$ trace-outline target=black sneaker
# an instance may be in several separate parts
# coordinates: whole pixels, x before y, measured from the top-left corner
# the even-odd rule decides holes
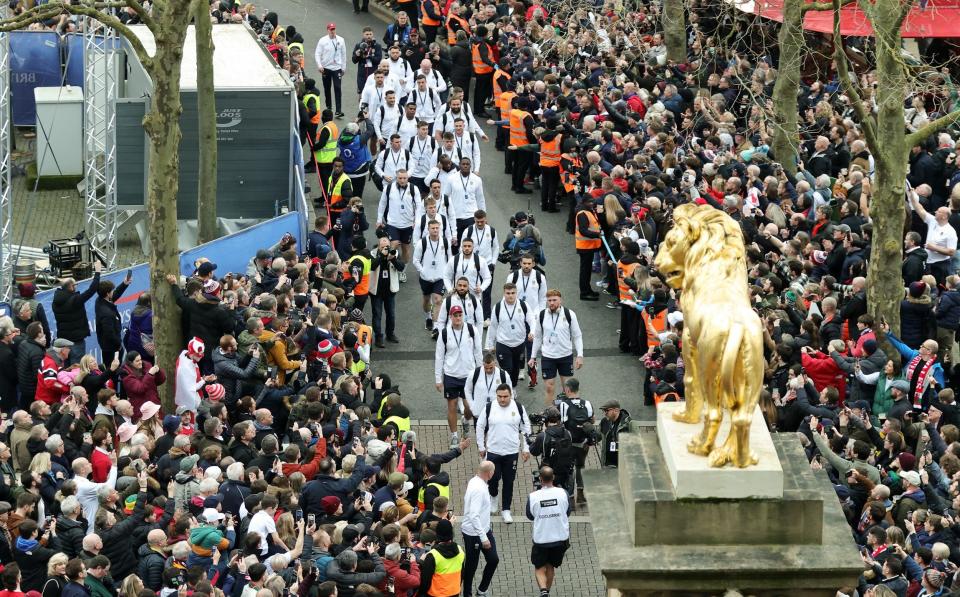
[[[342,118],[346,115],[343,112],[339,111],[335,114],[336,119],[337,118]]]
[[[433,326],[433,322],[432,318],[427,318],[425,321],[425,330],[430,331],[432,330]]]
[[[581,294],[580,296],[580,300],[583,301],[599,301],[599,296],[594,294]]]
[[[433,340],[436,340],[439,336],[439,331],[435,329],[431,332],[431,336]]]
[[[385,348],[385,345],[382,338],[377,338],[375,341],[375,346],[378,348]]]
[[[400,341],[395,335],[390,335],[386,338],[388,342],[397,344],[401,342]]]

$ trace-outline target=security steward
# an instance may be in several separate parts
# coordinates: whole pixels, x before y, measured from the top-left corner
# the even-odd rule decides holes
[[[420,563],[421,581],[419,594],[431,597],[455,597],[461,595],[462,572],[465,558],[465,554],[462,548],[453,541],[453,526],[449,520],[440,520],[436,527],[437,541],[433,547],[423,558]]]
[[[524,188],[523,183],[530,168],[533,154],[522,150],[521,146],[537,143],[536,137],[533,133],[534,117],[528,112],[529,104],[528,99],[522,95],[512,98],[513,109],[509,112],[509,144],[518,148],[507,151],[512,154],[511,170],[512,182],[511,190],[518,194],[532,194],[531,190]]]
[[[448,473],[442,470],[442,462],[440,458],[431,456],[424,460],[424,479],[418,493],[417,505],[419,511],[423,512],[428,511],[433,509],[433,501],[438,497],[446,497],[449,501],[450,495],[450,479]]]
[[[563,196],[570,200],[570,207],[567,228],[568,233],[574,233],[574,222],[577,203],[576,196],[580,191],[580,174],[583,168],[583,163],[577,150],[577,142],[573,139],[568,138],[563,140],[561,146],[563,150],[560,157],[560,178],[563,189]]]
[[[529,494],[526,507],[527,518],[533,522],[531,561],[535,568],[535,575],[541,597],[548,597],[554,580],[555,570],[561,566],[565,553],[569,547],[569,517],[571,506],[566,491],[554,485],[554,471],[548,466],[542,466],[539,471],[541,488]]]
[[[304,90],[301,98],[301,102],[304,108],[306,133],[309,139],[309,146],[313,149],[316,145],[318,132],[321,122],[321,115],[319,90],[317,89],[315,80],[307,77],[304,81]],[[315,172],[316,168],[315,157],[311,155],[311,161],[305,168],[306,172]]]
[[[351,176],[346,173],[344,160],[340,157],[335,157],[332,161],[331,166],[331,170],[328,181],[326,184],[326,196],[329,202],[330,220],[332,226],[336,226],[343,211],[348,207],[350,198],[354,196]]]
[[[344,262],[346,269],[344,273],[344,282],[352,282],[355,308],[362,311],[369,296],[369,279],[372,263],[366,248],[366,241],[364,237],[358,236],[353,238],[351,247],[353,251],[351,257]]]
[[[579,258],[579,279],[580,299],[587,301],[599,301],[599,294],[591,288],[591,279],[594,256],[595,252],[601,249],[602,239],[602,234],[592,198],[588,197],[579,204],[576,216],[575,248]]]
[[[559,119],[555,116],[550,116],[545,121],[547,128],[539,136],[540,150],[539,163],[541,174],[541,208],[544,212],[553,213],[560,213],[557,203],[561,185],[560,168],[562,135],[559,130]]]
[[[475,38],[471,42],[471,50],[472,64],[475,81],[473,104],[475,118],[486,118],[490,116],[485,110],[485,102],[493,97],[493,75],[496,65],[493,47],[488,39],[488,30],[486,26],[478,25]]]
[[[422,16],[421,23],[425,32],[426,42],[428,46],[436,41],[437,34],[438,30],[442,23],[443,19],[440,4],[437,0],[422,0],[420,4],[420,12]],[[419,64],[419,60],[415,63]]]
[[[339,130],[334,121],[334,113],[329,109],[324,109],[319,116],[319,120],[322,124],[317,133],[313,147],[313,152],[321,183],[326,189],[333,170],[333,162],[337,155],[337,143],[339,136]]]

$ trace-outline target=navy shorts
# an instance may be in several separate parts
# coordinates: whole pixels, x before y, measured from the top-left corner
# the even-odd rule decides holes
[[[453,400],[465,397],[465,391],[466,379],[462,379],[444,375],[443,379],[444,397],[448,400]]]
[[[443,280],[431,281],[420,279],[419,282],[423,296],[427,296],[433,294],[441,295],[445,294],[445,286]]]
[[[564,377],[571,377],[573,374],[573,354],[567,357],[556,359],[546,357],[542,357],[541,362],[541,375],[542,379],[553,379],[558,373]]]
[[[412,239],[414,227],[399,228],[389,225],[385,227],[388,238],[392,241],[398,241],[402,244],[410,244]]]

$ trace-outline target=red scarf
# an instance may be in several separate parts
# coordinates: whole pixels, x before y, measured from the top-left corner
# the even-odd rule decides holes
[[[930,373],[932,368],[935,363],[936,357],[932,357],[924,363],[919,373],[913,392],[913,404],[914,408],[920,408],[925,387],[926,387],[925,381]],[[908,363],[906,378],[912,385],[917,366],[922,358],[918,355]]]

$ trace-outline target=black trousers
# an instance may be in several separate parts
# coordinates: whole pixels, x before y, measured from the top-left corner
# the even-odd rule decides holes
[[[465,559],[462,571],[463,597],[469,597],[473,596],[473,581],[478,567],[481,552],[484,556],[485,564],[477,590],[486,591],[489,587],[499,563],[499,558],[496,547],[496,541],[492,529],[487,532],[487,537],[490,543],[490,548],[484,549],[480,537],[463,534]]]
[[[491,312],[492,292],[494,284],[491,282],[482,294],[482,301],[481,299],[484,319],[486,320],[490,319]],[[494,275],[495,265],[490,263],[488,266],[492,280]]]
[[[417,2],[413,1],[407,2],[399,5],[398,10],[405,12],[409,18],[410,23],[412,28],[417,29],[418,28],[418,13]]]
[[[528,172],[532,158],[533,153],[519,149],[514,151],[512,174],[512,190],[516,191],[524,189],[523,182]]]
[[[469,104],[470,98],[470,78],[461,78],[451,77],[451,82],[452,86],[458,87],[463,90],[463,104]]]
[[[369,0],[363,0],[361,5],[361,0],[353,0],[353,6],[354,12],[358,12],[362,11],[364,12],[368,12]]]
[[[595,250],[590,250],[578,249],[577,252],[580,260],[579,267],[579,287],[581,295],[594,293],[590,284],[591,280],[593,262]]]
[[[526,363],[525,355],[527,351],[526,342],[524,342],[515,347],[511,347],[501,343],[497,342],[495,346],[496,354],[499,367],[509,374],[513,386],[517,386],[519,373],[521,369]]]
[[[342,112],[342,99],[341,84],[343,72],[327,69],[322,73],[322,80],[325,102],[325,106],[329,109],[334,104],[331,104],[331,83],[334,91],[335,107],[336,112]]]
[[[433,43],[436,39],[438,28],[438,26],[424,25],[423,27],[425,35],[425,41],[428,46]]]
[[[494,454],[488,452],[485,458],[495,465],[495,471],[492,477],[488,483],[488,487],[491,498],[496,498],[500,492],[500,483],[502,479],[502,494],[500,494],[502,510],[510,510],[511,508],[519,453],[502,455]]]
[[[639,328],[640,313],[637,309],[625,305],[621,305],[621,315],[619,345],[621,352],[639,353],[641,349],[638,336]]]
[[[560,187],[560,171],[559,166],[553,167],[547,167],[541,166],[541,209],[545,210],[557,208],[557,200]]]
[[[475,74],[475,85],[473,103],[475,115],[485,111],[485,102],[492,97],[493,91],[493,72],[485,74]]]

